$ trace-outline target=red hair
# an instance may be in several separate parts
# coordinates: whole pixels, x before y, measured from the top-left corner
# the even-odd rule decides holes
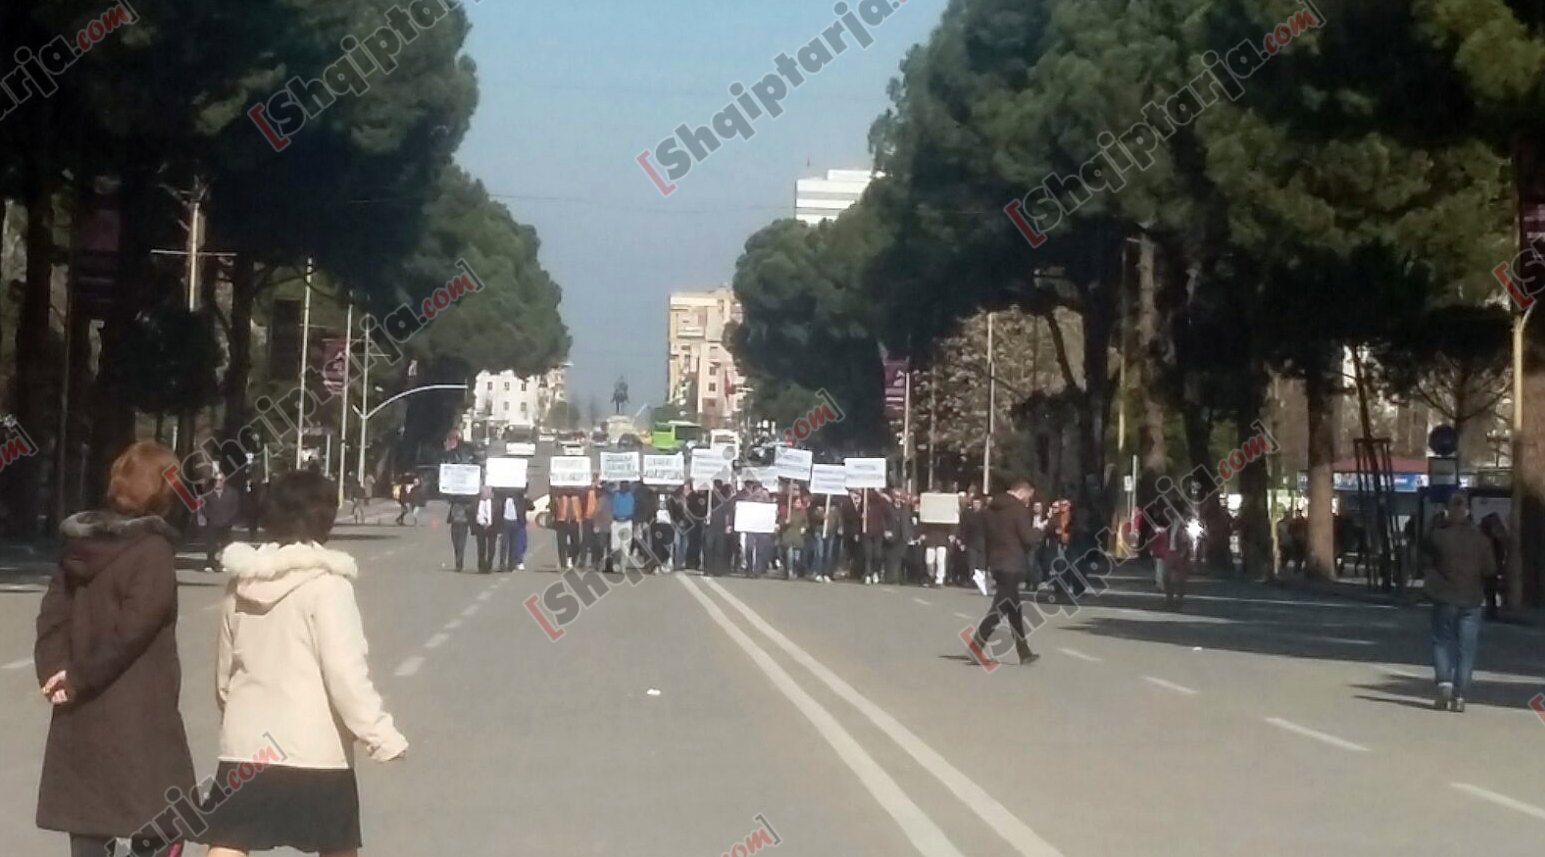
[[[170,511],[173,497],[173,480],[179,478],[177,459],[171,450],[153,441],[139,441],[129,447],[112,463],[106,501],[108,509],[120,514],[137,517],[147,515],[163,516]]]

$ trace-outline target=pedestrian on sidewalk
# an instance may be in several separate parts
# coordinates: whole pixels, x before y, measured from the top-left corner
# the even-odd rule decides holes
[[[491,488],[485,485],[481,490],[476,506],[475,529],[477,552],[477,569],[480,574],[492,573],[498,535],[497,516],[501,510],[497,509]]]
[[[205,573],[212,573],[219,570],[219,554],[232,542],[232,531],[239,518],[241,510],[241,499],[237,492],[228,486],[224,474],[217,467],[212,478],[212,490],[203,496],[203,504],[199,510],[199,522],[203,525],[207,554]]]
[[[233,573],[222,607],[217,658],[216,692],[222,718],[216,783],[240,782],[240,788],[213,796],[205,808],[208,830],[198,838],[210,845],[209,857],[240,857],[251,851],[287,847],[330,855],[355,855],[362,844],[357,781],[353,768],[353,745],[359,741],[377,762],[403,759],[409,746],[386,711],[368,672],[367,647],[353,585],[358,570],[352,556],[324,548],[337,514],[336,486],[320,474],[290,473],[275,482],[265,512],[265,529],[276,541],[256,548],[243,544],[231,547],[223,557]]]
[[[167,792],[194,795],[195,776],[178,702],[181,675],[176,639],[178,605],[174,550],[181,537],[163,518],[172,508],[172,486],[161,474],[178,466],[174,453],[158,444],[139,441],[113,462],[104,510],[74,514],[60,525],[65,542],[58,567],[39,608],[34,660],[42,695],[54,706],[42,766],[36,822],[40,828],[68,833],[75,857],[102,857],[118,838],[140,837],[135,855],[175,854],[180,845],[162,849],[179,835],[175,830],[153,843],[154,821],[167,811]]]
[[[1426,594],[1434,602],[1431,621],[1433,653],[1437,696],[1433,706],[1439,710],[1464,711],[1478,649],[1481,611],[1484,600],[1484,579],[1496,571],[1494,550],[1490,542],[1471,519],[1468,494],[1457,490],[1446,502],[1444,518],[1427,537],[1423,549]]]
[[[1027,574],[1029,553],[1040,543],[1043,534],[1033,527],[1029,505],[1034,494],[1028,479],[1019,479],[1014,482],[1010,490],[993,498],[984,516],[987,564],[996,585],[994,603],[973,636],[971,654],[980,661],[986,662],[987,642],[1000,619],[1008,621],[1021,666],[1039,659],[1028,644],[1023,620],[1020,590]]]
[[[365,516],[365,498],[363,486],[358,480],[350,479],[347,490],[351,505],[351,514],[356,524],[363,524]]]

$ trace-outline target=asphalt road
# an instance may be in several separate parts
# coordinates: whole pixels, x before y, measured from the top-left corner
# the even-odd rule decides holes
[[[1533,855],[1545,839],[1545,782],[1539,774],[1545,724],[1526,704],[1544,685],[1538,631],[1487,627],[1478,688],[1465,715],[1430,711],[1423,612],[1292,595],[1245,584],[1197,581],[1185,614],[1166,613],[1140,574],[1117,572],[1113,589],[1033,634],[1040,662],[985,671],[966,656],[958,636],[987,606],[975,592],[666,575],[628,583],[616,576],[577,613],[543,610],[547,589],[571,585],[553,571],[552,536],[538,531],[528,573],[484,576],[441,571],[450,549],[444,526],[342,525],[334,545],[357,555],[373,676],[412,746],[406,762],[383,766],[361,758],[360,775],[367,854],[720,856],[766,823],[777,835],[776,855],[971,855]],[[29,654],[40,589],[33,577],[0,579],[0,854],[64,854],[63,837],[32,827],[48,708],[36,692]],[[200,774],[213,771],[218,733],[211,681],[220,577],[183,570],[179,637],[184,669],[183,709]]]

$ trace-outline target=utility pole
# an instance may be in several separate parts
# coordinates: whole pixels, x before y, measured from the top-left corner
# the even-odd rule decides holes
[[[369,411],[368,398],[370,390],[369,370],[370,372],[371,343],[369,335],[362,337],[362,343],[364,355],[362,371],[362,388],[360,409],[362,413]],[[362,418],[359,432],[357,478],[363,489],[365,468],[367,436],[365,422]]]
[[[343,364],[342,395],[339,440],[339,477],[338,481],[339,505],[343,506],[347,466],[347,452],[346,448],[348,428],[349,377],[352,348],[352,302],[347,303],[344,351],[342,352]]]
[[[983,495],[991,496],[991,460],[993,440],[995,429],[995,398],[996,378],[994,348],[994,333],[995,313],[989,312],[987,323],[987,362],[989,383],[987,433],[984,445],[983,466]]]
[[[304,446],[305,426],[306,379],[309,343],[309,324],[311,304],[311,287],[313,272],[313,261],[308,259],[306,272],[303,305],[302,339],[300,353],[299,382],[299,392],[297,404],[297,432],[295,462],[295,469],[300,470],[303,464],[302,454]]]
[[[936,451],[937,437],[936,433],[937,411],[937,375],[938,369],[937,364],[929,371],[930,389],[928,449],[928,475],[927,484],[929,493],[935,491]]]
[[[914,493],[915,484],[913,460],[914,456],[914,450],[912,432],[912,374],[909,356],[905,371],[903,434],[903,483],[908,494]]]

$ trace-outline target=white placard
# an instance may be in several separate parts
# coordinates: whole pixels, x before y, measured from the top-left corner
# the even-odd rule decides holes
[[[554,487],[588,487],[592,484],[591,469],[591,459],[587,456],[555,456],[550,459],[549,468],[549,486]]]
[[[602,480],[606,482],[631,482],[640,480],[640,457],[638,452],[627,452],[621,453],[603,452],[600,456]]]
[[[737,533],[776,533],[777,503],[743,501],[736,501],[734,512],[734,528]]]
[[[731,472],[731,461],[711,454],[695,453],[690,458],[690,473],[694,487],[701,488],[711,487],[714,479],[729,480]]]
[[[506,455],[520,457],[534,457],[536,454],[536,444],[532,443],[511,442],[506,444]]]
[[[482,471],[478,465],[466,464],[441,464],[439,470],[439,489],[442,495],[475,496],[480,493],[482,485]]]
[[[958,495],[946,493],[923,493],[920,498],[919,515],[920,522],[926,524],[958,524],[960,519],[960,503]]]
[[[851,489],[883,489],[887,487],[886,466],[886,458],[851,458],[844,461],[846,470],[847,486]]]
[[[771,490],[776,490],[779,486],[779,475],[776,467],[758,467],[754,468],[746,468],[743,472],[743,476],[746,481],[755,480],[758,484]]]
[[[642,461],[643,482],[647,485],[656,486],[678,486],[686,482],[686,463],[683,455],[644,455]]]
[[[525,458],[507,457],[487,458],[487,485],[492,488],[501,489],[523,489],[528,487],[528,462]]]
[[[820,495],[845,495],[847,491],[845,466],[839,465],[813,464],[810,493]]]
[[[799,449],[788,447],[779,447],[776,454],[775,469],[778,476],[787,479],[804,482],[810,481],[813,458],[813,453],[808,450]]]

